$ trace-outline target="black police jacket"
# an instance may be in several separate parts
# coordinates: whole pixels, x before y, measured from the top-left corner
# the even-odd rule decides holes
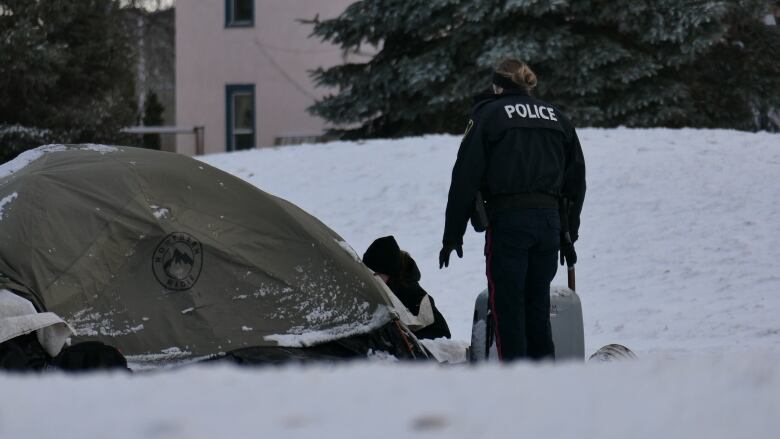
[[[570,122],[556,107],[536,99],[519,90],[507,90],[502,94],[486,98],[474,106],[453,168],[447,206],[443,244],[460,245],[469,219],[474,207],[476,193],[481,190],[486,200],[506,195],[523,194],[547,194],[557,197],[565,197],[573,203],[569,211],[569,230],[573,240],[577,239],[581,212],[586,189],[583,152],[574,128]]]

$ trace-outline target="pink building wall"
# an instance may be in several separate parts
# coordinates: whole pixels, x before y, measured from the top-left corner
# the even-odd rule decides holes
[[[298,23],[296,19],[310,19],[319,14],[320,18],[331,18],[341,13],[354,0],[254,0],[254,26],[237,28],[225,27],[225,0],[176,0],[176,125],[182,127],[205,126],[204,153],[226,152],[226,84],[255,84],[255,111],[256,143],[258,147],[273,145],[275,137],[295,135],[321,135],[326,123],[304,111],[318,97],[324,94],[323,90],[315,88],[307,71],[322,66],[331,66],[342,62],[342,52],[338,47],[321,43],[318,39],[309,38],[312,26]],[[178,135],[177,152],[192,155],[196,153],[194,136]]]

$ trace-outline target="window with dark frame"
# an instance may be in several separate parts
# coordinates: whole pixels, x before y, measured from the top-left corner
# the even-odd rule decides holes
[[[254,0],[225,0],[225,27],[250,27],[254,26]]]
[[[255,103],[255,85],[228,85],[226,88],[226,142],[227,150],[231,151],[255,148],[256,144]]]

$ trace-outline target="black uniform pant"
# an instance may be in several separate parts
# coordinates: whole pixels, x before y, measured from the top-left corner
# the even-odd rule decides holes
[[[499,358],[503,361],[525,358],[554,358],[554,348],[550,323],[550,285],[557,271],[560,240],[560,219],[557,209],[541,209],[515,208],[492,213],[486,236],[486,263],[490,300]]]

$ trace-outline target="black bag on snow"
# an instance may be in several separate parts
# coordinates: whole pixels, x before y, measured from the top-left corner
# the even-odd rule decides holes
[[[6,341],[0,344],[0,370],[23,371],[39,371],[44,369],[47,364],[48,356],[39,342],[35,332],[22,335]]]
[[[126,359],[120,351],[114,347],[110,346],[98,341],[87,341],[63,348],[63,349],[56,357],[51,360],[50,364],[55,367],[67,371],[81,371],[98,370],[102,369],[107,370],[116,369],[129,371]]]

